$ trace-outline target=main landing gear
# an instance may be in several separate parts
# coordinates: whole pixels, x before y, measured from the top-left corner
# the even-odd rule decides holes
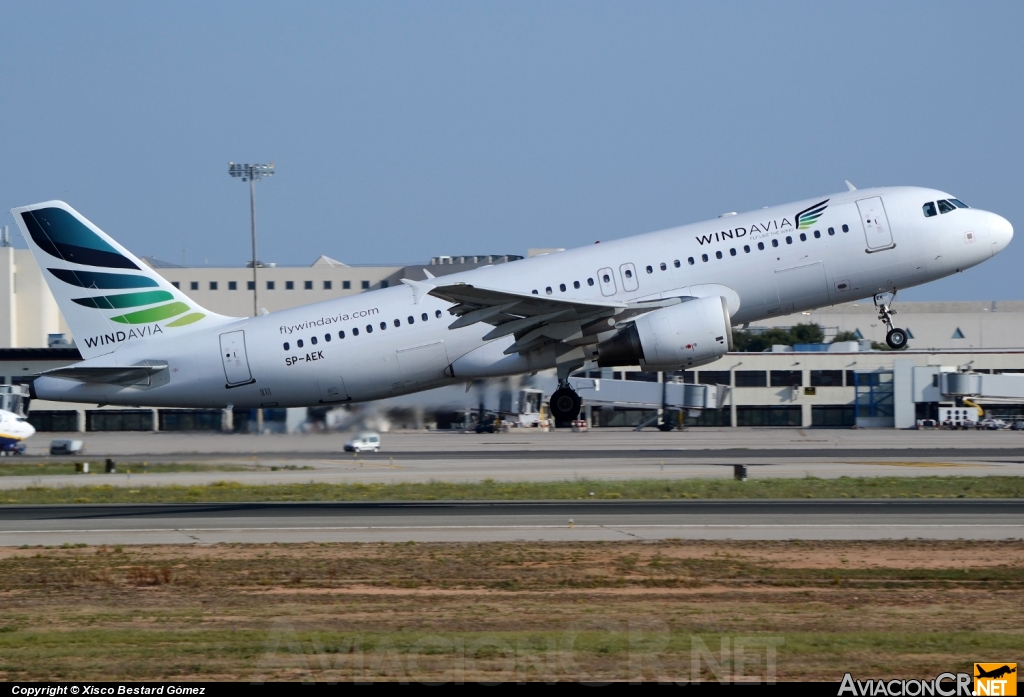
[[[557,428],[570,427],[572,421],[577,420],[582,406],[582,399],[566,380],[560,381],[558,389],[552,394],[549,404],[551,414]]]
[[[889,306],[895,302],[896,294],[896,289],[894,289],[888,302],[885,302],[885,297],[889,293],[884,293],[876,294],[873,299],[876,309],[878,309],[878,319],[883,322],[887,330],[886,341],[887,345],[892,349],[899,350],[906,348],[909,337],[905,329],[893,327],[891,316],[898,313]]]

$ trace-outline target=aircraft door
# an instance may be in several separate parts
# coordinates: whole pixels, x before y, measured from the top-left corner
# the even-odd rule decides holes
[[[882,250],[893,246],[893,239],[881,197],[873,197],[856,201],[863,226],[868,250]]]
[[[604,296],[610,296],[616,294],[616,286],[613,272],[611,268],[603,268],[598,271],[598,278],[601,291]]]
[[[625,263],[620,266],[621,279],[623,286],[623,290],[629,292],[636,291],[638,288],[638,280],[635,267],[633,263]]]
[[[255,382],[252,378],[248,362],[245,343],[244,330],[225,333],[220,335],[220,346],[223,365],[228,387],[238,386]]]

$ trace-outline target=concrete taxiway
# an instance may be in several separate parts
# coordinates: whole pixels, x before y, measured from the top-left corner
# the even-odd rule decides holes
[[[106,457],[117,459],[122,465],[117,475],[0,476],[0,489],[33,486],[73,486],[103,484],[119,486],[194,485],[224,480],[253,484],[310,482],[373,482],[477,481],[487,478],[503,481],[539,480],[716,477],[731,477],[733,464],[748,464],[751,478],[766,477],[919,476],[933,475],[1024,476],[1024,432],[760,429],[695,429],[684,432],[633,431],[628,429],[601,429],[586,433],[542,433],[531,428],[500,434],[468,434],[453,432],[404,432],[383,434],[381,453],[345,454],[343,444],[353,434],[257,435],[160,433],[93,433],[76,436],[86,441],[87,454],[73,458],[46,456],[48,441],[36,436],[22,462],[38,459],[91,461],[94,472]],[[239,472],[208,471],[145,475],[139,471],[141,463],[180,462],[247,467]],[[134,462],[132,475],[124,472]]]
[[[119,544],[208,544],[230,542],[268,543],[339,542],[591,541],[606,540],[709,539],[767,540],[1024,539],[1024,500],[956,500],[808,500],[488,502],[365,502],[10,506],[0,507],[0,545]]]

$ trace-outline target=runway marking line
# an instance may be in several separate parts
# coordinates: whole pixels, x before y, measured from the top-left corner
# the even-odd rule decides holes
[[[891,462],[877,461],[862,461],[847,463],[851,465],[866,465],[883,466],[928,468],[932,467],[941,468],[949,467],[958,468],[976,468],[992,466],[999,463],[978,464],[970,463],[936,463],[930,462],[896,461]]]

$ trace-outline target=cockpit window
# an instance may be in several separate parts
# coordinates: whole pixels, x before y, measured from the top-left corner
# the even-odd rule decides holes
[[[932,202],[928,202],[923,205],[923,212],[925,217],[932,217],[937,215],[936,205]]]
[[[966,209],[970,207],[968,206],[958,199],[950,199],[950,202],[952,203],[957,207]]]
[[[950,201],[946,200],[941,200],[937,202],[940,213],[943,214],[956,210],[956,208]]]

